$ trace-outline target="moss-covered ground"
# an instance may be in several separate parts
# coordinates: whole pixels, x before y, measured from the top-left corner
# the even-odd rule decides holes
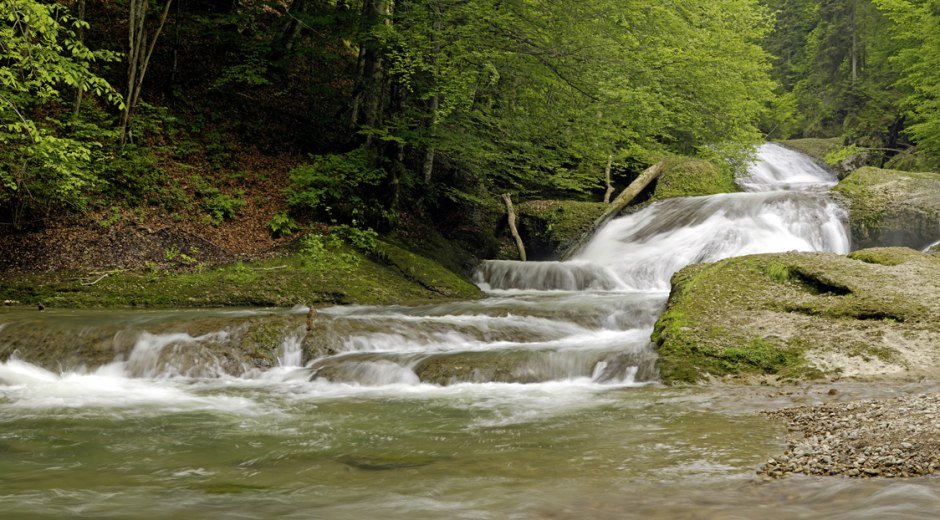
[[[254,262],[240,262],[208,269],[166,270],[154,266],[150,269],[95,272],[62,271],[50,273],[6,274],[0,280],[0,300],[8,300],[27,305],[42,303],[48,307],[210,307],[243,306],[279,307],[301,304],[393,304],[445,299],[473,299],[481,296],[480,290],[465,277],[443,267],[435,262],[390,243],[380,242],[375,252],[367,255],[343,245],[333,245],[323,257],[313,260],[301,252]]]
[[[734,174],[731,168],[727,166],[719,166],[709,161],[680,156],[675,156],[665,159],[666,163],[665,170],[658,180],[651,200],[660,200],[669,198],[693,196],[700,196],[741,191],[734,180]]]
[[[844,375],[872,375],[882,371],[927,369],[940,363],[940,259],[905,248],[861,250],[848,257],[816,253],[792,253],[749,256],[686,268],[675,275],[668,307],[657,323],[653,337],[659,352],[661,377],[665,383],[696,382],[709,377],[730,377],[734,379],[765,378],[797,380]]]

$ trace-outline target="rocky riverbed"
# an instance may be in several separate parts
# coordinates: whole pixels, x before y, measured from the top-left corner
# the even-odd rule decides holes
[[[833,475],[862,478],[875,477],[915,477],[940,473],[940,397],[939,393],[924,393],[890,398],[796,407],[764,412],[768,416],[785,420],[788,425],[788,448],[784,454],[771,459],[758,469],[758,473],[769,479],[781,478],[794,474],[819,475]]]

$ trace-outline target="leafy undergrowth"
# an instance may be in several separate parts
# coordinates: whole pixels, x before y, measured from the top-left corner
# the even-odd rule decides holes
[[[153,266],[149,269],[96,273],[61,271],[50,274],[9,275],[0,286],[0,299],[34,305],[40,302],[47,306],[66,307],[108,307],[131,306],[158,307],[215,307],[240,306],[282,307],[300,304],[385,304],[412,303],[442,299],[468,299],[480,297],[480,291],[468,280],[431,261],[390,244],[378,242],[376,253],[367,254],[342,244],[332,244],[322,250],[322,254],[312,256],[308,251],[252,262],[239,262],[209,269],[186,271],[169,271]]]

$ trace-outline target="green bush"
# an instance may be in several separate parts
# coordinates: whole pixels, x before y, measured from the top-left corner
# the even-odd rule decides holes
[[[273,216],[271,220],[268,223],[268,227],[274,237],[279,238],[293,234],[299,227],[296,221],[285,212],[279,212]]]
[[[243,198],[244,192],[241,190],[236,190],[235,195],[230,195],[222,193],[217,189],[213,189],[208,196],[203,199],[202,204],[203,209],[212,217],[212,221],[214,225],[219,225],[225,220],[235,218],[240,210],[245,206],[246,202]]]
[[[287,191],[287,203],[292,209],[302,212],[309,212],[318,217],[350,222],[359,219],[371,220],[380,217],[378,206],[368,196],[377,192],[386,175],[385,171],[370,166],[365,151],[360,149],[344,154],[333,154],[315,157],[312,163],[295,168],[290,172],[290,185]]]
[[[378,243],[378,234],[370,228],[362,229],[346,225],[338,225],[331,228],[331,233],[338,237],[351,246],[360,251],[367,253],[372,253],[376,251]]]

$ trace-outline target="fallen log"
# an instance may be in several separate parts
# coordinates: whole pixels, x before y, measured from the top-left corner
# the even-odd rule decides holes
[[[567,259],[575,255],[596,232],[625,208],[645,189],[665,171],[665,162],[661,161],[648,168],[612,201],[601,216],[597,218],[579,240],[566,250],[561,259]]]

